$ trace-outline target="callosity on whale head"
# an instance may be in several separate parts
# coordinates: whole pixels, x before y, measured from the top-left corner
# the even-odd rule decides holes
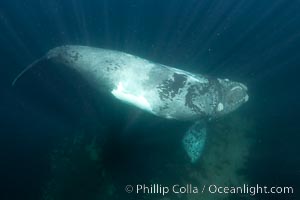
[[[247,88],[244,84],[237,82],[230,81],[227,79],[218,79],[219,83],[223,86],[222,89],[222,96],[219,103],[217,105],[217,109],[216,116],[221,116],[229,113],[235,110],[248,101],[249,97],[247,93],[248,89]]]

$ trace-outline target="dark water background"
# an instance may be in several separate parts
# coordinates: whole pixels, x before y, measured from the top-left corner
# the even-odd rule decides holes
[[[77,79],[76,75],[67,76],[65,70],[48,67],[46,63],[27,74],[14,89],[10,83],[19,71],[53,47],[68,44],[88,45],[124,51],[157,62],[195,72],[233,79],[244,83],[249,87],[250,100],[240,111],[256,120],[256,143],[249,162],[250,179],[255,183],[283,186],[294,186],[299,194],[300,164],[299,132],[300,53],[300,5],[299,1],[275,0],[230,0],[226,1],[208,0],[165,1],[129,0],[125,1],[115,0],[81,0],[1,0],[0,5],[0,90],[1,94],[0,105],[0,182],[0,199],[40,199],[41,185],[49,175],[47,155],[61,134],[70,134],[78,129],[91,128],[100,121],[113,127],[125,127],[129,114],[137,112],[119,105],[112,100],[103,100],[105,105],[113,104],[112,111],[106,108],[96,109],[98,105],[93,97],[93,91],[83,84],[81,89],[73,86],[72,81]],[[129,113],[116,116],[119,110]]]

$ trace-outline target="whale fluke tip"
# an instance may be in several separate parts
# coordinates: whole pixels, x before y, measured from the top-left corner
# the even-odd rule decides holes
[[[42,57],[36,60],[32,63],[29,65],[24,69],[16,76],[12,82],[12,86],[13,88],[16,83],[21,77],[21,76],[31,68],[33,67],[38,63],[46,58],[45,56]]]

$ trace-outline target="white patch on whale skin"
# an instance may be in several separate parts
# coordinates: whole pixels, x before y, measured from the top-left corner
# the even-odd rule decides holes
[[[244,99],[246,103],[249,99],[249,96],[247,94]]]
[[[217,107],[217,108],[218,111],[222,111],[224,109],[224,105],[221,103],[219,103]]]
[[[138,107],[142,109],[150,112],[153,113],[151,106],[147,100],[143,95],[135,95],[130,93],[124,89],[122,82],[119,82],[117,87],[118,88],[111,91],[111,92],[116,98],[120,100]]]
[[[174,119],[174,117],[169,114],[167,114],[164,116],[168,119]]]

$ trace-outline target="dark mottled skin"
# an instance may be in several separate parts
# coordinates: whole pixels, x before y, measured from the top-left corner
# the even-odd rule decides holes
[[[182,74],[174,73],[173,75],[173,79],[168,79],[164,81],[159,85],[156,87],[161,90],[160,91],[159,96],[161,100],[163,100],[168,99],[172,101],[172,97],[173,98],[179,93],[181,88],[185,87],[187,76]]]
[[[74,50],[72,50],[67,46],[61,48],[61,53],[57,54],[58,55],[56,59],[56,60],[65,64],[72,64],[76,62],[79,58],[83,57],[80,53]],[[69,59],[66,59],[67,58]]]
[[[213,91],[218,95],[212,96],[219,99],[222,95],[222,87],[219,82],[215,79],[214,79],[207,77],[208,83],[203,83],[200,85],[192,85],[188,87],[187,91],[188,91],[186,95],[185,96],[185,105],[190,108],[196,113],[200,114],[203,116],[205,116],[206,115],[204,111],[202,110],[203,108],[203,106],[208,106],[206,105],[200,105],[202,104],[197,105],[194,103],[199,101],[197,101],[197,97],[202,96],[206,96]],[[210,106],[215,107],[217,102],[213,102],[218,100],[211,99],[212,101],[210,104]]]
[[[197,113],[201,113],[201,109],[196,105],[193,102],[195,98],[199,93],[199,91],[201,91],[197,85],[193,85],[188,88],[188,92],[185,97],[185,105],[190,108],[195,112]]]
[[[113,62],[115,61],[111,60],[108,59],[104,61],[106,66],[107,64],[108,66],[106,68],[107,73],[108,72],[112,71],[116,71],[117,70],[121,67],[119,63],[115,63]]]

